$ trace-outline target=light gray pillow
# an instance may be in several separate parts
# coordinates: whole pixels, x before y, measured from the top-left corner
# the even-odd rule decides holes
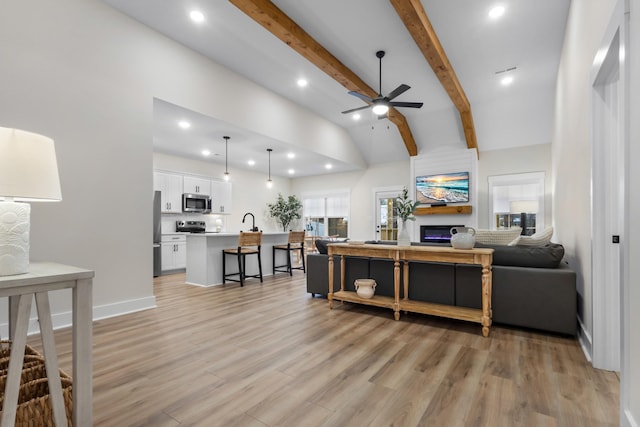
[[[546,246],[550,242],[553,234],[553,227],[550,226],[539,232],[537,232],[530,236],[520,236],[520,237],[516,245],[521,246],[539,247]]]

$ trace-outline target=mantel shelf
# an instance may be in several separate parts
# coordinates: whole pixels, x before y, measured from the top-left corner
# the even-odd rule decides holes
[[[446,214],[472,214],[472,205],[457,205],[455,206],[444,206],[422,207],[415,208],[414,215],[423,215]]]

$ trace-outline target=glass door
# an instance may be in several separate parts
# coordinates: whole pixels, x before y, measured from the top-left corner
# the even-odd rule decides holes
[[[398,224],[399,226],[398,212],[395,203],[401,192],[401,190],[396,191],[390,191],[376,192],[376,240],[397,240],[398,234]]]

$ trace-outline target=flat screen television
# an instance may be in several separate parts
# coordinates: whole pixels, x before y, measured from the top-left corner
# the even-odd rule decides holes
[[[449,173],[433,175],[416,176],[416,201],[422,204],[454,203],[469,202],[469,172],[457,172],[455,173]]]

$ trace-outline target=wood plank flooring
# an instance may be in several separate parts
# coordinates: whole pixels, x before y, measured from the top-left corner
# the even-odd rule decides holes
[[[224,287],[202,288],[184,285],[184,274],[164,276],[154,281],[158,308],[94,322],[94,426],[333,426],[618,426],[618,380],[615,373],[592,369],[575,339],[508,328],[494,325],[489,338],[482,338],[480,325],[414,314],[404,315],[394,322],[392,310],[339,303],[330,311],[326,299],[311,297],[305,290],[305,275],[296,271],[292,279],[287,274],[266,277],[263,284],[250,279],[243,288],[231,283]],[[71,332],[67,329],[55,332],[61,365],[70,373]],[[30,343],[39,348],[39,337],[30,337]]]

